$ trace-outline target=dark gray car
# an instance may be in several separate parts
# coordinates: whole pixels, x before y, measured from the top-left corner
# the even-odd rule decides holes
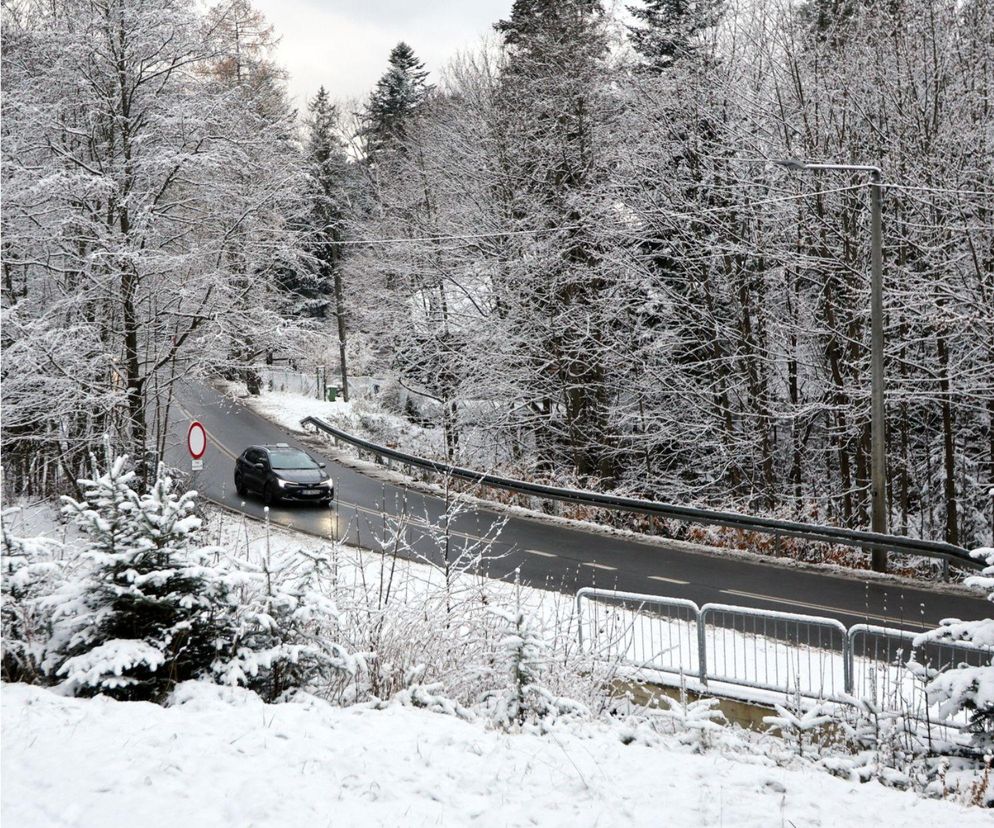
[[[281,443],[274,445],[250,446],[235,461],[234,480],[237,493],[243,497],[252,491],[261,494],[267,506],[286,501],[328,504],[334,497],[333,481],[325,471],[325,464],[314,460],[309,454]]]

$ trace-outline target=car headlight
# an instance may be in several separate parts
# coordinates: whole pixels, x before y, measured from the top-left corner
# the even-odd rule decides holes
[[[282,479],[278,478],[275,480],[280,488],[285,488],[288,482]]]
[[[333,479],[329,477],[329,478],[322,480],[320,484],[321,485],[331,488],[333,487]]]

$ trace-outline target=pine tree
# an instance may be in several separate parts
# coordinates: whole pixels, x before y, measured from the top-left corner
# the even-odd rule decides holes
[[[2,550],[3,576],[0,580],[0,625],[2,645],[2,680],[10,682],[34,682],[44,679],[41,663],[44,657],[46,643],[51,634],[49,615],[43,608],[45,597],[53,592],[62,583],[65,567],[61,544],[41,537],[31,538],[14,537],[9,530],[8,517],[18,510],[12,509],[4,512],[0,527],[0,546]]]
[[[495,615],[503,621],[505,635],[500,644],[508,681],[504,690],[489,694],[485,699],[493,704],[493,719],[501,727],[521,726],[527,722],[554,718],[561,715],[584,715],[588,712],[583,705],[573,699],[557,697],[540,682],[548,669],[549,649],[536,622],[527,615],[521,606],[520,595],[514,611],[494,611]]]
[[[493,28],[502,35],[505,45],[513,47],[530,48],[534,45],[535,39],[569,26],[570,19],[583,26],[588,17],[603,12],[600,0],[514,0],[509,19],[498,21]]]
[[[67,688],[81,695],[106,694],[122,700],[161,700],[176,683],[208,674],[230,636],[228,616],[228,591],[223,577],[209,564],[206,550],[194,546],[201,520],[192,514],[195,492],[176,493],[174,483],[160,466],[156,481],[144,495],[136,494],[136,474],[127,468],[127,457],[112,459],[108,450],[108,471],[89,480],[81,480],[82,501],[65,498],[64,514],[73,518],[90,538],[84,553],[92,564],[87,577],[57,594],[52,650],[46,660],[52,674],[65,678]]]
[[[618,475],[616,448],[607,427],[611,393],[612,330],[625,292],[616,288],[620,269],[608,266],[617,240],[601,232],[617,220],[604,187],[610,176],[608,165],[615,136],[610,124],[616,112],[608,81],[607,42],[600,4],[586,0],[523,0],[514,4],[510,18],[495,25],[504,36],[506,64],[495,99],[498,123],[493,126],[508,147],[503,173],[517,227],[546,231],[518,250],[511,245],[494,289],[510,309],[505,340],[517,350],[514,360],[530,369],[518,394],[533,405],[539,468],[546,472],[569,465],[584,485],[610,484]]]
[[[401,148],[405,137],[407,120],[427,101],[435,86],[427,83],[428,72],[407,43],[399,42],[390,53],[387,70],[377,83],[366,107],[367,126],[364,131],[367,159],[373,162],[383,153]]]

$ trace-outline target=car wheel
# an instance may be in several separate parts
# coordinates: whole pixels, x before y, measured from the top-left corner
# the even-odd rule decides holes
[[[234,480],[236,492],[240,497],[244,497],[247,493],[247,488],[241,475],[235,474]]]

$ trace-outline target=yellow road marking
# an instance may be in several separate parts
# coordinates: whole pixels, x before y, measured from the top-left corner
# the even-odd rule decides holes
[[[908,618],[902,619],[862,611],[848,610],[825,605],[794,600],[786,600],[765,595],[736,590],[720,590],[720,592],[731,595],[751,598],[791,606],[796,606],[859,617],[863,617],[896,624],[909,624],[913,620]]]

